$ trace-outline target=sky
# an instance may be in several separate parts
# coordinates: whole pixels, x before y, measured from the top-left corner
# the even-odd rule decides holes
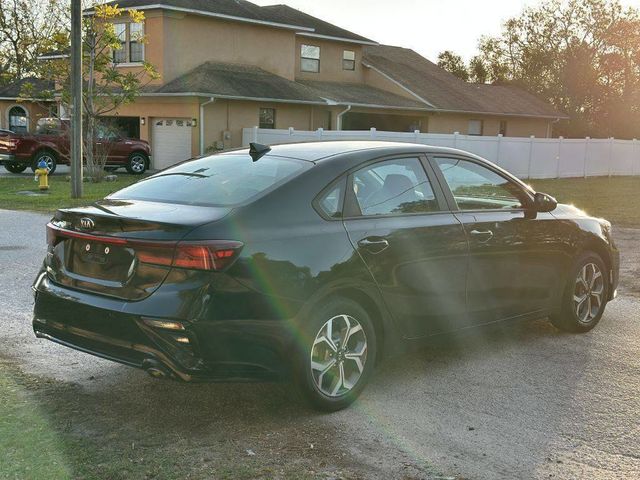
[[[381,43],[411,48],[431,60],[436,60],[438,53],[444,50],[452,50],[468,59],[477,53],[477,45],[481,35],[496,35],[500,33],[503,22],[509,18],[516,16],[527,6],[535,6],[541,0],[251,0],[260,5],[267,5],[283,3],[351,31]],[[622,0],[623,4],[640,8],[640,0]]]

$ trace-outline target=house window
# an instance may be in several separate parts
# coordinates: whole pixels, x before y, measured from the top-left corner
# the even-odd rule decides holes
[[[502,120],[501,122],[500,120],[499,130],[499,134],[503,136],[506,136],[507,134],[507,122],[506,120]]]
[[[481,120],[470,120],[468,124],[468,135],[472,135],[479,136],[483,135],[483,121]]]
[[[10,130],[16,133],[24,133],[28,132],[28,116],[27,112],[23,107],[19,106],[14,106],[9,110],[8,115],[8,126]]]
[[[271,108],[260,108],[259,117],[259,128],[264,129],[275,129],[275,118],[276,114],[275,109]]]
[[[343,70],[347,70],[354,71],[355,69],[355,52],[353,51],[352,51],[347,50],[343,51],[343,61],[342,59]]]
[[[126,63],[139,63],[144,61],[144,47],[142,40],[144,33],[144,28],[142,23],[119,23],[114,25],[114,30],[121,46],[113,51],[113,60],[115,64]]]
[[[301,71],[306,72],[318,73],[320,69],[320,47],[302,44],[301,47]]]

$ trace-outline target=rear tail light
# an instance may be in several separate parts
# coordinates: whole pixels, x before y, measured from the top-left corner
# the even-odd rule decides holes
[[[95,235],[61,229],[50,223],[47,226],[47,243],[51,248],[65,238],[76,238],[89,241],[119,246],[133,249],[139,261],[143,263],[157,265],[196,270],[217,271],[223,270],[230,266],[235,260],[243,247],[243,243],[235,241],[221,240],[194,242],[189,241],[173,242],[149,242],[137,240]]]

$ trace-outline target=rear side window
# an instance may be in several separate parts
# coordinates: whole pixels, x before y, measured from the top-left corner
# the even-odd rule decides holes
[[[346,182],[346,177],[343,178],[326,188],[318,197],[315,202],[316,207],[322,212],[322,214],[328,218],[341,218],[343,209],[344,199],[344,194]]]
[[[284,183],[313,165],[309,162],[266,155],[255,163],[248,154],[233,154],[231,155],[215,155],[183,163],[165,170],[160,173],[117,192],[107,198],[112,199],[127,199],[210,206],[232,206],[244,203],[259,195]]]
[[[435,212],[439,210],[439,206],[428,178],[418,158],[403,158],[384,161],[366,167],[353,174],[353,190],[355,194],[357,203],[363,216],[386,215]]]

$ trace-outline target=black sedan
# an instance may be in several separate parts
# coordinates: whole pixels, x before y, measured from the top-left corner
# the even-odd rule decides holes
[[[532,189],[490,162],[457,150],[418,145],[370,142],[324,142],[270,147],[258,146],[186,161],[121,190],[88,207],[59,210],[48,226],[48,252],[34,286],[36,298],[33,324],[36,335],[88,353],[147,370],[151,375],[193,381],[235,381],[292,378],[307,398],[319,409],[343,409],[359,395],[379,361],[426,337],[504,320],[549,317],[556,327],[571,332],[588,332],[601,320],[607,302],[615,297],[620,259],[607,220],[594,218]]]

